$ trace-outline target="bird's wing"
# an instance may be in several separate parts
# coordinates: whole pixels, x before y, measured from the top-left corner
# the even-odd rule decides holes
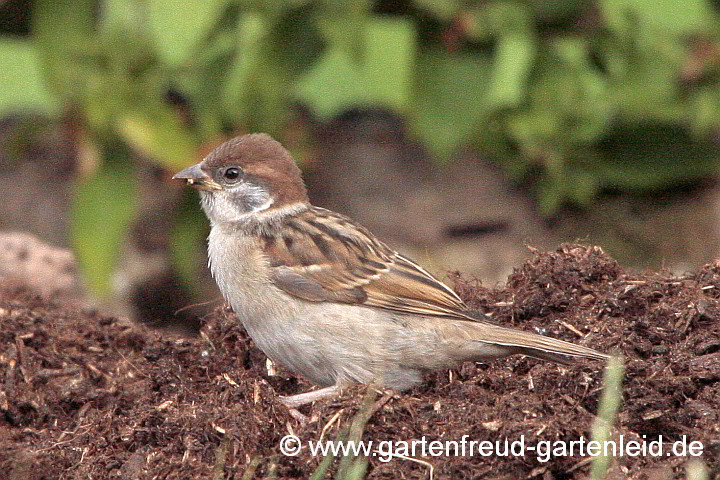
[[[273,233],[261,235],[261,245],[270,265],[272,280],[277,287],[296,297],[315,302],[337,302],[370,306],[406,313],[472,319],[466,312],[467,307],[457,294],[418,265],[394,251],[378,240],[363,227],[356,224],[346,217],[321,208],[311,207],[306,211],[286,219],[282,228]]]

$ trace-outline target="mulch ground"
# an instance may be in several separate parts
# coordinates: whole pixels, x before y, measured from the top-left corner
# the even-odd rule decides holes
[[[339,398],[300,408],[307,421],[289,412],[276,397],[312,389],[308,382],[282,370],[269,377],[265,356],[253,346],[234,315],[224,306],[203,318],[203,329],[197,338],[178,338],[90,310],[79,309],[42,297],[20,285],[0,285],[0,477],[10,479],[65,479],[308,478],[323,461],[304,448],[297,457],[285,457],[278,452],[280,439],[291,432],[304,442],[338,437],[368,401],[364,388],[356,387]],[[496,321],[624,355],[626,366],[622,405],[613,431],[616,439],[653,441],[662,436],[666,447],[678,440],[702,442],[703,460],[713,475],[720,475],[720,262],[679,278],[661,274],[629,274],[598,248],[567,244],[554,252],[537,252],[508,279],[506,288],[492,289],[454,275],[455,288],[468,303],[492,316]],[[362,438],[369,440],[437,440],[514,441],[524,436],[526,446],[545,441],[588,439],[601,393],[603,366],[600,362],[579,360],[566,367],[518,356],[488,364],[466,364],[454,370],[430,373],[424,386],[390,398],[377,396]],[[420,463],[398,456],[385,463],[376,455],[368,459],[367,479],[430,478],[430,464],[435,478],[461,479],[586,478],[591,463],[583,456],[558,456],[542,463],[532,451],[524,456],[499,455],[466,457],[425,455]],[[664,455],[636,455],[613,459],[609,478],[682,478],[689,457]],[[335,472],[340,461],[336,459],[329,470]]]

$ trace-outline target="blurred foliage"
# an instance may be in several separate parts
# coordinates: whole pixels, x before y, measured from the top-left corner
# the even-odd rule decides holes
[[[173,171],[194,162],[209,147],[235,131],[265,131],[281,138],[292,118],[292,106],[303,103],[318,120],[326,120],[351,107],[386,107],[406,116],[412,130],[442,161],[462,144],[473,143],[496,158],[515,178],[533,181],[541,210],[550,215],[566,202],[587,205],[603,188],[660,189],[715,174],[720,126],[720,18],[711,0],[573,0],[547,3],[536,0],[407,0],[403,1],[335,0],[35,0],[32,4],[29,33],[1,18],[5,35],[0,38],[0,114],[28,110],[54,117],[73,118],[78,142],[97,154],[84,162],[73,215],[75,248],[99,295],[109,292],[109,274],[132,218],[131,198],[133,168],[116,168],[115,150],[136,155]],[[180,215],[176,243],[202,234],[202,223]],[[179,246],[174,256],[180,264],[188,255]]]
[[[73,220],[71,231],[71,237],[76,255],[83,265],[88,282],[99,293],[111,292],[111,280],[114,267],[132,221],[136,203],[135,184],[132,173],[132,164],[129,154],[121,144],[108,147],[105,162],[91,178],[77,184],[73,198],[71,215]]]

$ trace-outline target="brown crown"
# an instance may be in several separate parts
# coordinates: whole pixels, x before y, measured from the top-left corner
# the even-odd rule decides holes
[[[261,133],[255,133],[237,137],[226,142],[219,146],[206,157],[205,163],[211,168],[238,166],[243,169],[247,177],[265,185],[269,188],[274,200],[274,206],[278,206],[301,202],[309,202],[305,186],[299,169],[289,151],[269,135]]]

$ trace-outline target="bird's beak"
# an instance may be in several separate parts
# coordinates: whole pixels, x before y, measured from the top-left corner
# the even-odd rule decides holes
[[[213,180],[211,176],[201,167],[202,163],[198,163],[175,174],[172,179],[186,180],[187,184],[195,188],[206,190],[221,190],[222,186]]]

